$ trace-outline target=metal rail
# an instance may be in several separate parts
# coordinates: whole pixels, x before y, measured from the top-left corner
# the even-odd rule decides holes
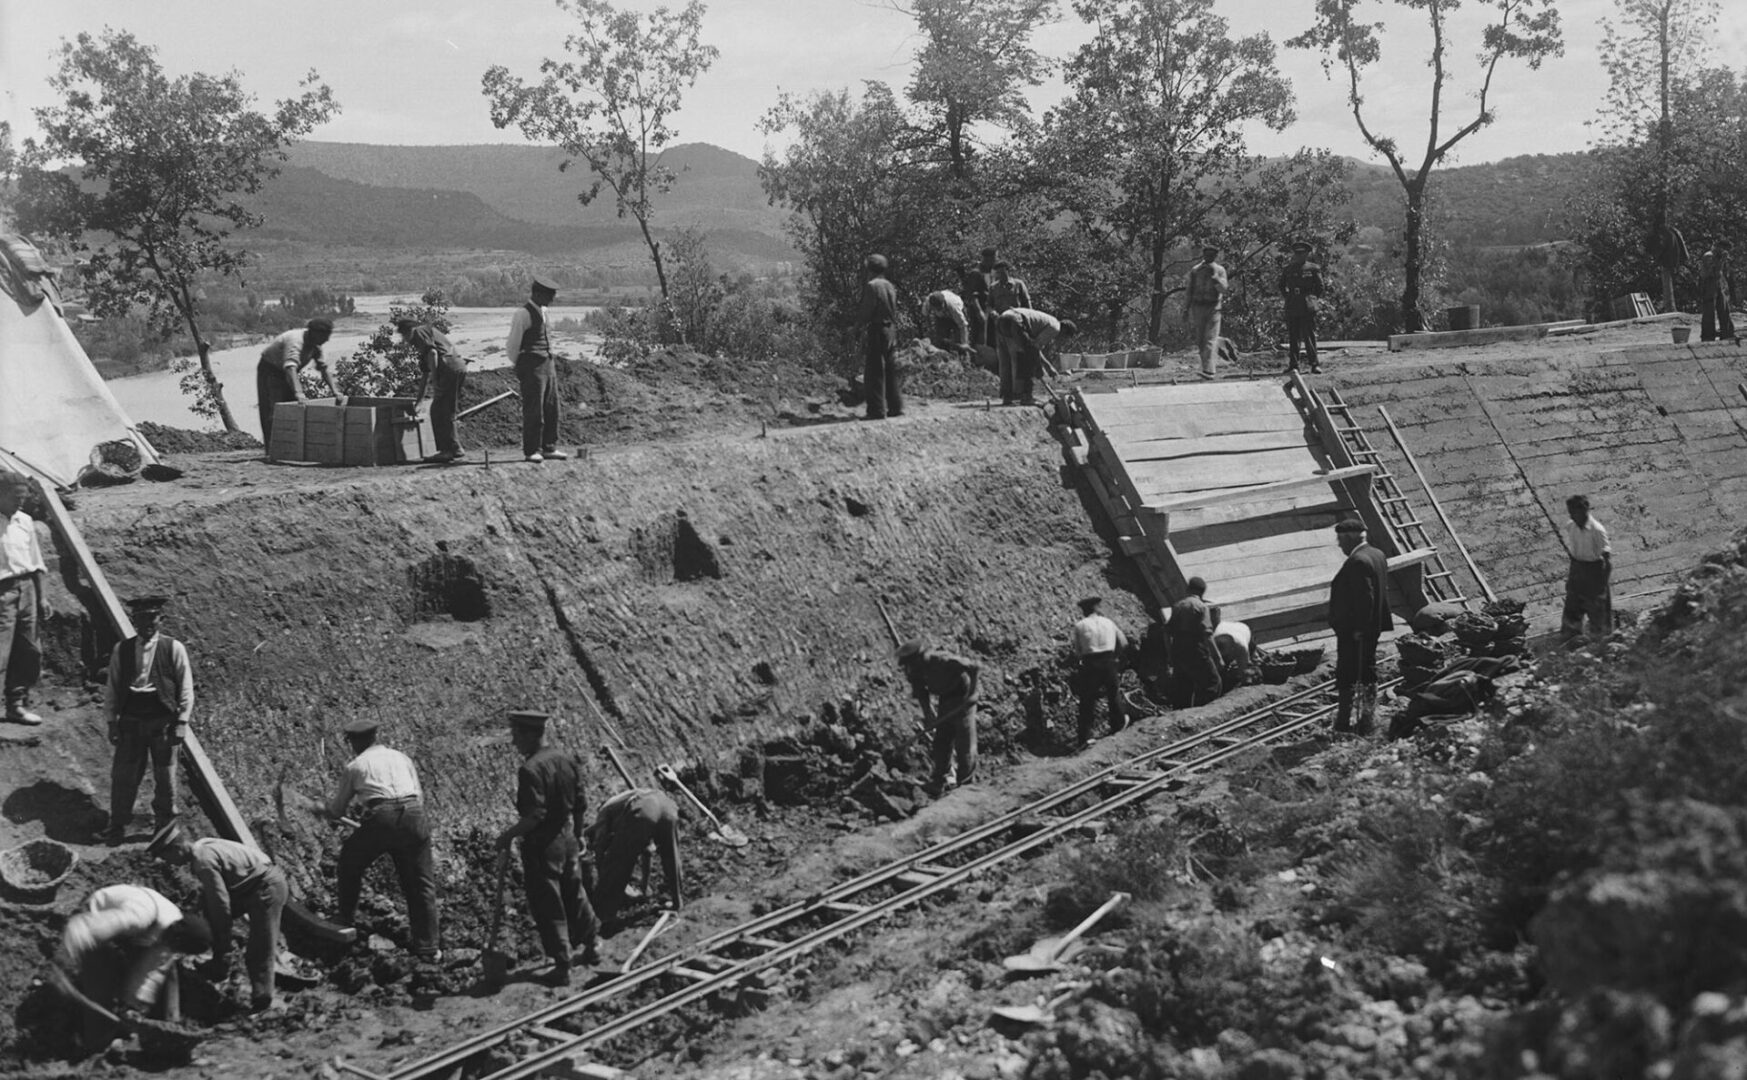
[[[661,958],[388,1074],[385,1080],[423,1080],[448,1073],[473,1057],[517,1036],[534,1036],[554,1043],[482,1080],[525,1080],[596,1045],[641,1026],[968,881],[989,868],[1060,839],[1078,827],[1159,792],[1179,778],[1225,762],[1249,750],[1278,741],[1321,722],[1336,707],[1328,701],[1333,683],[1322,683],[1098,771],[1033,803],[1007,812],[967,832],[700,941],[679,952]],[[551,1024],[665,978],[684,979],[685,986],[579,1034],[552,1028]],[[972,851],[1019,827],[1025,832],[982,855]],[[899,892],[865,904],[851,902],[867,893],[894,888]],[[1090,795],[1099,801],[1077,811],[1070,805]],[[952,866],[941,861],[963,854],[967,861]],[[786,941],[775,938],[786,928],[799,934]],[[345,1066],[359,1076],[373,1075],[363,1069]],[[806,928],[821,919],[830,920],[825,926]],[[1041,816],[1048,823],[1030,829]],[[750,951],[751,957],[725,955]]]

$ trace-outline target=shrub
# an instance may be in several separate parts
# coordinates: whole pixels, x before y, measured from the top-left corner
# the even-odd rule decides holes
[[[378,327],[349,357],[341,359],[334,367],[335,381],[341,394],[375,397],[412,396],[420,376],[416,351],[398,335],[394,323],[398,318],[409,317],[447,332],[450,324],[446,317],[450,306],[442,290],[433,289],[424,293],[418,305],[391,305],[389,321]],[[306,392],[321,393],[310,371],[304,375]]]

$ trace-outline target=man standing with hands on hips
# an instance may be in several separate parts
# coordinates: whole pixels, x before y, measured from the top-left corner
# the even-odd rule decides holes
[[[537,275],[532,278],[529,300],[516,310],[506,344],[506,352],[512,359],[522,405],[522,450],[529,463],[567,459],[570,455],[558,449],[561,404],[558,391],[556,363],[550,339],[546,309],[556,297],[557,285],[552,279]]]
[[[189,730],[194,704],[194,688],[188,652],[181,642],[162,632],[162,614],[170,599],[163,596],[143,596],[127,602],[137,635],[116,645],[111,656],[105,697],[109,739],[114,747],[110,817],[105,841],[112,846],[121,844],[132,818],[138,791],[149,761],[154,777],[153,809],[156,828],[162,828],[175,818],[177,754]]]

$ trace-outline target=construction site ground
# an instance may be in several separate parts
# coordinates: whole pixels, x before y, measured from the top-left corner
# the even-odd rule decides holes
[[[989,407],[995,380],[946,360],[916,359],[905,417],[860,423],[843,380],[692,355],[658,356],[628,369],[572,364],[565,399],[579,453],[536,468],[516,460],[514,407],[497,406],[463,429],[472,460],[461,466],[364,470],[268,465],[255,449],[203,449],[198,436],[166,458],[182,479],[80,492],[70,501],[94,553],[121,595],[162,591],[177,596],[170,629],[189,643],[200,682],[201,738],[260,838],[318,912],[330,912],[337,832],[296,814],[275,820],[272,790],[281,779],[308,795],[329,791],[344,759],[338,726],[357,714],[383,721],[384,740],[417,758],[438,828],[446,962],[412,973],[397,888],[380,865],[359,919],[369,946],[309,968],[316,983],[262,1018],[232,1017],[197,993],[193,1009],[219,1021],[190,1064],[143,1062],[133,1050],[74,1065],[43,1058],[63,1017],[33,984],[61,923],[90,888],[126,879],[186,891],[130,844],[116,851],[92,843],[107,808],[109,748],[77,600],[57,582],[37,729],[0,725],[0,848],[43,835],[72,845],[85,861],[50,904],[0,906],[0,1037],[4,1075],[329,1076],[337,1056],[382,1072],[551,1001],[560,993],[523,977],[487,994],[476,985],[488,921],[490,836],[509,821],[516,758],[500,721],[506,708],[549,707],[561,715],[555,739],[585,759],[591,800],[622,786],[599,750],[610,743],[642,779],[671,762],[721,815],[754,838],[745,849],[714,844],[689,815],[683,839],[689,901],[682,923],[653,946],[658,953],[1062,787],[1102,763],[1292,688],[1247,687],[1199,710],[1162,712],[1076,756],[1063,642],[1084,594],[1107,597],[1106,613],[1137,632],[1147,619],[1140,577],[1115,550],[1090,496],[1064,463],[1039,410]],[[1427,753],[1417,745],[1319,741],[1198,781],[1123,829],[1199,836],[1226,826],[1227,809],[1327,804],[1318,842],[1282,835],[1226,856],[1242,871],[1219,872],[1193,850],[1161,841],[1154,891],[1095,936],[1087,965],[1068,978],[1010,985],[1000,959],[1068,926],[1104,899],[1083,886],[1111,879],[1109,841],[1090,836],[818,957],[745,1015],[690,1015],[611,1045],[600,1059],[646,1077],[1237,1075],[1267,1049],[1241,1030],[1162,1050],[1141,983],[1124,1010],[1088,991],[1047,1032],[990,1025],[988,1008],[1051,996],[1067,982],[1110,987],[1208,944],[1194,935],[1253,935],[1263,942],[1256,983],[1288,998],[1325,1052],[1244,1076],[1480,1075],[1484,1023],[1526,990],[1521,949],[1480,949],[1434,972],[1383,947],[1356,952],[1318,895],[1333,833],[1361,829],[1367,806],[1417,796],[1471,798],[1480,726]],[[1742,522],[1747,372],[1736,346],[1671,346],[1660,324],[1583,336],[1391,355],[1377,348],[1330,353],[1332,383],[1358,408],[1386,404],[1494,588],[1528,603],[1543,627],[1556,615],[1564,562],[1549,513],[1582,484],[1615,535],[1621,608],[1646,609]],[[978,781],[932,803],[914,790],[927,769],[876,602],[904,631],[978,658],[987,672]],[[517,889],[505,931],[524,977],[541,963]],[[604,946],[614,969],[654,919],[652,904]],[[848,796],[871,768],[899,821]],[[1193,379],[1194,357],[1172,356],[1136,381]],[[1273,377],[1277,356],[1247,357],[1228,377]]]

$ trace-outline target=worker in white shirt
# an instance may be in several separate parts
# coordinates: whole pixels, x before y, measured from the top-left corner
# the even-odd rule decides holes
[[[330,819],[341,820],[354,798],[362,805],[358,826],[342,844],[337,869],[338,923],[349,928],[353,924],[367,868],[386,853],[392,860],[407,903],[413,951],[421,960],[438,960],[438,905],[430,827],[426,817],[417,770],[406,754],[377,743],[378,722],[361,718],[345,725],[344,732],[354,756],[343,770],[338,789],[325,808]]]
[[[1118,682],[1121,660],[1129,645],[1127,637],[1113,621],[1098,612],[1103,598],[1094,596],[1082,599],[1079,604],[1083,617],[1073,626],[1072,651],[1078,662],[1074,690],[1079,700],[1078,717],[1078,741],[1083,746],[1091,741],[1097,702],[1101,696],[1107,701],[1109,727],[1112,734],[1122,730],[1127,723]]]
[[[29,693],[41,672],[39,630],[53,612],[41,588],[46,569],[33,518],[22,509],[29,494],[29,482],[19,474],[0,471],[0,675],[3,679],[6,722],[35,726],[41,724],[43,719],[28,708]]]
[[[204,910],[213,933],[212,958],[205,974],[221,984],[229,975],[233,912],[243,914],[249,919],[249,934],[244,963],[251,983],[250,1012],[260,1012],[273,1006],[275,991],[275,966],[279,949],[281,916],[290,894],[286,875],[260,850],[235,841],[214,837],[195,839],[174,820],[156,832],[146,851],[172,865],[189,867],[200,884]]]
[[[930,342],[935,348],[968,356],[971,351],[971,335],[964,302],[956,292],[942,288],[925,297],[923,308],[925,326]]]
[[[115,750],[112,764],[110,817],[104,840],[112,846],[123,842],[149,761],[154,776],[154,828],[161,828],[175,817],[177,754],[189,731],[194,703],[194,690],[190,660],[183,644],[162,631],[163,611],[170,601],[165,596],[142,596],[127,602],[137,635],[117,644],[111,654],[105,697],[109,739]]]
[[[1593,635],[1603,638],[1611,632],[1611,546],[1606,529],[1591,513],[1589,499],[1584,495],[1574,495],[1567,499],[1567,509],[1571,520],[1565,527],[1565,541],[1570,560],[1562,619],[1562,629],[1565,640],[1570,641],[1583,636],[1585,618]]]
[[[203,953],[213,944],[208,924],[198,917],[184,917],[176,905],[150,887],[120,883],[95,891],[84,908],[68,920],[53,963],[71,978],[78,991],[95,1004],[120,1016],[124,1021],[136,1013],[170,1021],[179,1021],[179,985],[175,974],[178,957]],[[83,1045],[90,1054],[103,1050],[119,1032],[112,1020],[86,1010]]]

